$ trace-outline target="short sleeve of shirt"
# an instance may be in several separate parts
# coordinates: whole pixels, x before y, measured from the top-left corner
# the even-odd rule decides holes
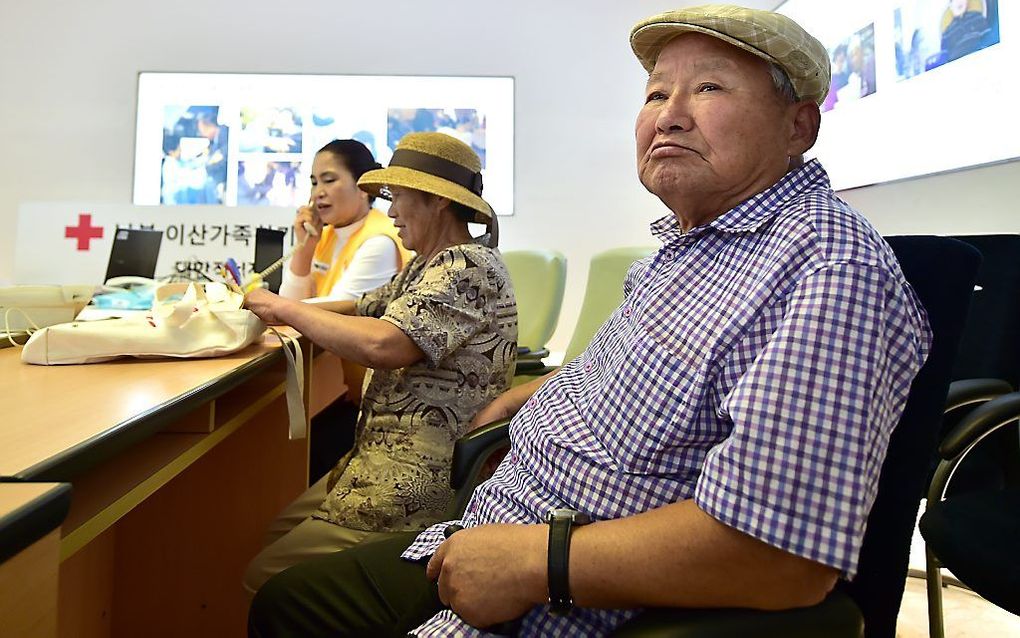
[[[485,309],[496,300],[488,298],[496,292],[491,290],[492,270],[484,254],[485,248],[468,251],[458,246],[437,255],[423,272],[420,280],[410,286],[399,296],[389,301],[381,318],[395,325],[411,338],[425,355],[430,366],[435,366],[491,322]]]
[[[841,570],[852,578],[891,432],[901,413],[912,379],[927,353],[928,343],[919,343],[925,324],[912,303],[912,293],[891,272],[874,265],[835,262],[807,275],[792,291],[778,330],[722,401],[720,414],[732,422],[731,435],[709,452],[694,494],[697,505],[717,520],[780,549]]]

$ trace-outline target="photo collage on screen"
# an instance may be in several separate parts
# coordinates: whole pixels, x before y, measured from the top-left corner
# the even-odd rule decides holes
[[[831,82],[829,91],[821,108],[823,112],[831,110],[838,104],[868,96],[876,92],[876,69],[874,24],[870,23],[829,49],[831,68]]]
[[[337,109],[321,108],[314,108],[311,113],[310,123],[306,127],[308,143],[308,150],[313,153],[335,139],[354,139],[364,144],[378,161],[382,161],[379,155],[375,136],[367,122],[351,116]]]
[[[387,118],[387,143],[390,149],[394,150],[401,138],[409,132],[440,132],[456,138],[468,145],[478,154],[483,170],[486,164],[485,116],[476,109],[458,108],[439,109],[421,108],[389,108]]]
[[[999,37],[998,0],[914,0],[902,3],[894,12],[896,75],[899,81],[908,79],[998,43]]]
[[[220,122],[219,106],[211,105],[164,106],[160,204],[224,204],[226,191],[229,127]]]
[[[484,112],[476,108],[386,108],[386,139],[380,142],[372,129],[379,130],[380,113],[374,117],[354,117],[343,109],[313,108],[303,112],[294,106],[243,106],[231,116],[219,105],[173,105],[164,107],[163,130],[163,153],[160,204],[197,204],[299,206],[307,201],[311,154],[334,139],[355,139],[365,144],[380,163],[385,165],[402,137],[409,132],[438,131],[455,137],[471,147],[479,156],[484,170],[486,159],[486,118]],[[227,172],[236,168],[236,189]],[[236,153],[236,162],[227,162],[231,153]]]
[[[242,106],[239,115],[237,186],[237,205],[293,206],[303,204],[307,196],[307,183],[301,176],[301,159],[303,151],[303,120],[296,107],[280,107]]]
[[[824,101],[820,133],[808,156],[824,161],[833,188],[838,191],[980,166],[1020,158],[1020,121],[1014,115],[1017,88],[1004,73],[1016,58],[1020,42],[1010,36],[1020,24],[1019,2],[1000,0],[858,0],[854,2],[821,2],[817,0],[787,0],[775,9],[817,35],[829,53],[832,71],[830,89]],[[967,135],[946,135],[944,125],[973,107],[973,92],[964,89],[981,87],[980,116],[969,122]]]
[[[999,43],[998,0],[903,0],[893,10],[894,55],[884,59],[895,60],[895,74],[888,76],[903,81]],[[832,72],[830,90],[822,107],[823,112],[832,110],[839,105],[873,94],[879,89],[876,82],[876,48],[874,23],[870,23],[837,42],[827,42]],[[878,46],[889,46],[887,40]]]

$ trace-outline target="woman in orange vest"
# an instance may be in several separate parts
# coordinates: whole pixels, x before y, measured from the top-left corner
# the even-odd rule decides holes
[[[363,294],[388,282],[403,267],[410,255],[397,236],[395,227],[385,213],[371,207],[374,199],[356,186],[357,181],[365,171],[381,168],[366,146],[353,139],[331,141],[316,153],[312,164],[310,203],[299,210],[294,223],[295,239],[302,242],[306,234],[304,223],[309,223],[320,233],[318,242],[309,242],[293,256],[284,272],[280,295],[291,299],[325,298],[340,300],[356,300]]]
[[[381,168],[367,147],[358,140],[332,140],[316,153],[312,164],[310,204],[300,208],[294,222],[295,239],[300,242],[306,238],[305,223],[310,223],[318,231],[319,241],[309,241],[294,254],[284,272],[279,294],[290,299],[327,299],[339,301],[355,301],[365,293],[388,283],[410,258],[412,254],[405,249],[390,218],[384,213],[372,207],[375,198],[357,187],[357,180],[367,171]],[[310,477],[313,481],[333,467],[337,460],[353,443],[352,438],[366,370],[358,364],[345,360],[342,364],[344,380],[348,387],[346,399],[339,399],[311,420],[312,442],[310,452]]]

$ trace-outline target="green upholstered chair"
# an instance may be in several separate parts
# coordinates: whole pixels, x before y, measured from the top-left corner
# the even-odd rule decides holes
[[[581,353],[601,325],[608,317],[623,301],[623,283],[630,266],[636,261],[652,254],[656,250],[652,246],[615,248],[594,255],[590,263],[585,292],[580,313],[564,357],[563,362],[570,361]],[[535,365],[526,358],[519,359],[517,372],[519,376],[514,385],[527,380],[520,377],[539,376],[551,372],[554,368],[543,365]]]
[[[564,363],[573,360],[581,353],[607,318],[623,302],[623,283],[630,266],[636,261],[652,254],[657,248],[650,246],[614,248],[594,255],[590,263],[585,292],[579,316],[564,356]]]
[[[547,250],[514,250],[501,253],[514,285],[518,312],[518,360],[540,362],[548,353],[546,346],[556,327],[562,303],[566,279],[566,258],[561,252]]]

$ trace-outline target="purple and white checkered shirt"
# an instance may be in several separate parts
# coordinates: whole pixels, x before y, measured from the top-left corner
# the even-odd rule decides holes
[[[625,281],[625,301],[602,326],[586,350],[539,389],[514,418],[510,426],[511,450],[492,478],[476,489],[462,524],[538,523],[551,508],[568,507],[585,512],[594,520],[616,519],[694,497],[699,508],[722,522],[771,545],[853,575],[890,434],[898,420],[912,380],[928,354],[931,338],[924,310],[903,277],[894,254],[874,228],[832,192],[824,169],[814,160],[786,175],[781,181],[709,223],[683,233],[672,214],[652,223],[652,233],[664,243],[657,253],[632,265]],[[522,620],[521,635],[602,636],[635,613],[631,610],[578,609],[566,617],[553,616],[545,606],[535,608]],[[419,636],[484,636],[446,609],[415,630]],[[402,555],[420,561],[442,542],[445,523],[426,529]]]

